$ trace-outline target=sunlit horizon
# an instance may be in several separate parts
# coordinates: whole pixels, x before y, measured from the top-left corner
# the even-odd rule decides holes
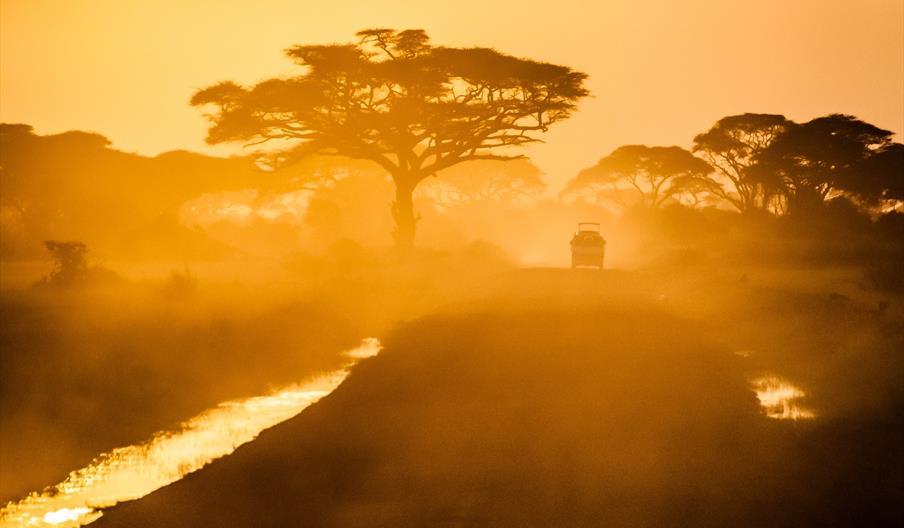
[[[427,30],[436,45],[495,47],[503,52],[568,65],[588,73],[592,98],[583,102],[575,117],[550,131],[543,144],[526,149],[555,189],[622,143],[689,146],[690,138],[722,116],[745,112],[782,113],[799,122],[830,113],[852,114],[899,134],[904,133],[904,107],[898,95],[904,91],[904,2],[892,0],[828,3],[812,0],[797,2],[720,2],[706,0],[678,3],[664,1],[564,2],[549,10],[545,2],[467,2],[450,5],[396,1],[374,4],[351,1],[304,3],[275,0],[256,2],[251,10],[241,3],[199,2],[32,1],[2,0],[0,23],[0,121],[31,124],[43,135],[77,129],[102,133],[120,150],[151,155],[182,149],[217,155],[246,153],[239,145],[208,146],[204,142],[205,121],[187,102],[196,89],[227,79],[250,83],[295,71],[282,51],[293,44],[351,42],[357,30],[369,27],[416,28]]]
[[[611,0],[418,2],[411,0],[0,0],[0,526],[124,528],[469,526],[741,527],[900,526],[904,521],[904,273],[904,0]]]

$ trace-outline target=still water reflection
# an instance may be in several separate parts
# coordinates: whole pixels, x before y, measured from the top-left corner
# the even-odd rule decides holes
[[[802,406],[800,400],[806,396],[805,392],[788,381],[780,377],[770,375],[757,378],[752,382],[759,401],[767,416],[774,419],[798,420],[803,419],[811,419],[815,417],[814,412]]]
[[[239,446],[256,438],[261,431],[290,418],[332,391],[342,383],[357,360],[377,354],[382,346],[376,338],[367,338],[358,347],[345,353],[351,360],[344,368],[302,383],[284,388],[270,395],[225,402],[183,423],[179,430],[158,433],[145,443],[115,449],[98,457],[88,466],[70,473],[66,480],[39,493],[35,492],[18,502],[8,504],[0,510],[0,527],[30,527],[53,526],[63,528],[75,527],[90,523],[102,515],[101,510],[117,503],[142,497],[161,487],[176,481],[216,459],[229,454]]]

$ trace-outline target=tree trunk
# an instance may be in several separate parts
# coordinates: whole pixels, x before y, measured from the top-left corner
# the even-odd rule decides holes
[[[415,216],[413,206],[413,193],[415,185],[403,181],[395,180],[395,187],[396,193],[395,200],[392,204],[392,213],[395,223],[395,231],[394,235],[397,248],[403,252],[407,253],[413,248],[416,229],[417,218]]]

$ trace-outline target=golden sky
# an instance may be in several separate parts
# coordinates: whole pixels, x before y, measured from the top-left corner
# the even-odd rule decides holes
[[[149,154],[180,148],[225,154],[240,151],[238,146],[210,148],[204,145],[205,121],[186,103],[195,89],[226,79],[247,83],[293,70],[280,51],[292,44],[351,41],[356,30],[371,27],[424,28],[438,44],[461,46],[492,46],[511,54],[568,65],[590,73],[589,86],[594,95],[571,120],[557,126],[529,153],[554,182],[560,184],[619,145],[637,143],[689,146],[694,135],[725,115],[747,111],[782,113],[797,121],[835,112],[849,113],[900,134],[904,131],[904,0],[689,0],[539,1],[459,0],[452,2],[389,0],[257,0],[0,0],[0,121],[30,123],[42,134],[74,129],[95,130],[108,136],[117,148]]]

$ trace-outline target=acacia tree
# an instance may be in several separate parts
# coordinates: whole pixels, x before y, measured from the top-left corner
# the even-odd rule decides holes
[[[671,199],[677,200],[681,194],[691,192],[695,197],[695,201],[699,201],[699,195],[703,189],[712,189],[718,186],[707,176],[713,171],[708,163],[694,156],[686,150],[676,146],[668,147],[650,147],[643,145],[626,145],[618,148],[609,155],[603,158],[593,167],[583,170],[567,185],[565,193],[574,195],[589,193],[593,195],[608,194],[618,196],[627,188],[634,189],[641,203],[653,207],[659,207]]]
[[[765,181],[753,177],[751,170],[756,156],[770,145],[792,123],[782,115],[746,113],[722,118],[707,132],[697,135],[694,139],[693,152],[698,153],[724,178],[730,182],[732,189],[719,188],[714,190],[722,198],[730,203],[743,213],[755,210],[766,210],[780,189],[767,186]]]
[[[420,182],[437,172],[467,160],[510,160],[524,157],[510,149],[539,141],[535,134],[570,116],[579,100],[589,93],[584,87],[585,74],[563,66],[516,58],[488,48],[457,48],[433,46],[424,30],[371,29],[358,32],[359,42],[348,44],[294,46],[285,53],[304,69],[299,76],[266,80],[248,88],[227,81],[198,91],[190,101],[194,106],[213,105],[207,142],[241,141],[253,145],[275,140],[289,143],[283,151],[288,159],[313,153],[334,154],[374,161],[391,174],[396,192],[392,208],[398,245],[404,249],[413,245],[416,223],[411,194]]]
[[[787,201],[789,212],[808,210],[823,204],[827,199],[840,195],[852,195],[874,202],[884,197],[892,200],[900,184],[901,173],[904,169],[901,165],[901,150],[891,140],[893,133],[847,115],[832,114],[801,124],[792,124],[771,145],[756,156],[752,174],[766,185],[781,189]]]
[[[848,183],[847,190],[868,205],[878,206],[887,210],[897,210],[904,202],[904,144],[898,143],[891,143],[878,148],[864,163],[862,169],[862,177]]]
[[[510,205],[524,199],[539,195],[545,188],[541,171],[527,159],[507,162],[489,161],[470,162],[457,165],[442,172],[436,180],[430,179],[419,189],[419,195],[427,197],[439,205],[444,207],[478,203],[490,203],[500,205]]]
[[[54,262],[54,268],[45,280],[46,284],[59,285],[73,284],[87,269],[87,263],[86,259],[87,247],[83,242],[75,241],[57,241],[49,240],[44,243]]]

